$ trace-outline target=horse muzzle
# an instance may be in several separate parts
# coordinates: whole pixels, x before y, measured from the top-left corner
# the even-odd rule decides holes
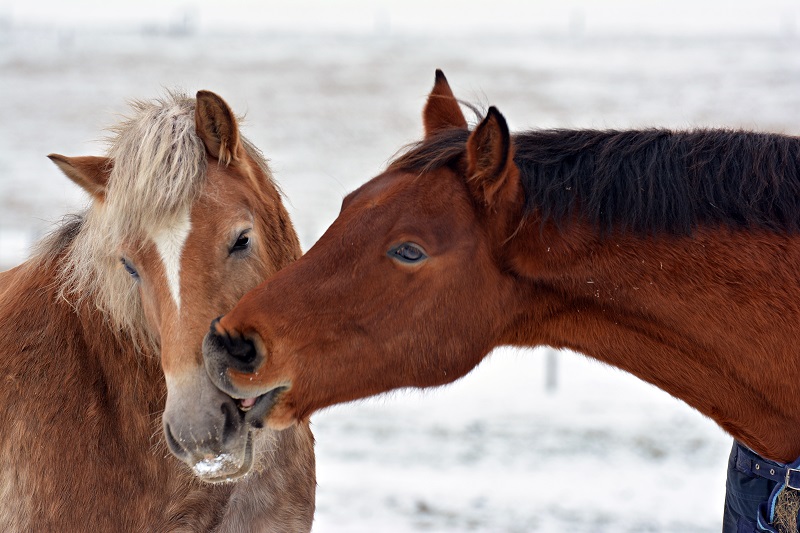
[[[254,339],[223,329],[218,317],[211,324],[210,329],[204,339],[202,349],[206,368],[213,381],[217,383],[218,373],[220,384],[226,384],[228,368],[242,374],[251,374],[257,372],[265,360],[264,354],[257,348]]]
[[[221,390],[233,398],[246,399],[250,402],[254,399],[275,392],[271,396],[277,399],[277,395],[287,388],[288,383],[264,384],[262,370],[267,358],[263,342],[257,334],[243,335],[233,331],[228,331],[220,324],[220,320],[216,319],[211,324],[210,330],[204,338],[202,349],[205,367],[211,381]]]
[[[197,374],[177,380],[168,380],[167,404],[163,416],[163,428],[166,442],[172,454],[191,467],[195,475],[207,482],[233,481],[247,474],[253,466],[253,431],[262,425],[259,417],[256,424],[250,423],[265,410],[258,400],[246,412],[240,409],[236,400],[218,390],[209,380],[202,368],[198,368]]]

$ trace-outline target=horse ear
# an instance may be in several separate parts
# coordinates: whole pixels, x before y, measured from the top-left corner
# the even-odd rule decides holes
[[[213,92],[202,90],[197,92],[196,98],[195,119],[196,131],[211,155],[226,165],[237,160],[241,149],[237,121],[232,111],[225,101]]]
[[[513,148],[508,127],[502,114],[492,105],[484,119],[471,134],[467,143],[467,184],[473,196],[480,204],[490,207],[495,207],[501,203],[515,200],[519,194],[520,188],[519,172],[513,160]]]
[[[86,191],[95,199],[100,201],[104,201],[109,176],[113,166],[113,160],[105,157],[86,156],[78,157],[68,157],[58,154],[51,154],[47,157],[55,163],[66,176]]]
[[[423,113],[423,118],[425,137],[442,130],[452,128],[468,129],[467,123],[459,105],[442,71],[437,68],[435,76],[435,84],[427,100]]]

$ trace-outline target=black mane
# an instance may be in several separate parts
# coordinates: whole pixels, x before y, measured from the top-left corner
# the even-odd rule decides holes
[[[624,131],[570,130],[549,130],[525,132],[514,136],[515,161],[519,168],[526,197],[526,211],[537,210],[542,219],[560,223],[577,216],[604,231],[619,229],[648,234],[670,233],[687,235],[700,226],[723,225],[733,228],[763,229],[785,233],[800,232],[800,139],[786,135],[726,130],[675,131],[653,129]],[[463,160],[468,134],[465,130],[448,130],[423,141],[393,163],[392,167],[420,171],[428,170]]]

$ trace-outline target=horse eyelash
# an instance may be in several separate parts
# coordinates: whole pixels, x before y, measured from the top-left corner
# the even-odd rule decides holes
[[[123,267],[126,271],[134,280],[138,281],[141,277],[135,267],[127,260],[121,256],[120,261]]]
[[[233,254],[246,251],[250,249],[252,242],[251,233],[252,229],[248,229],[243,231],[237,236],[236,240],[229,250],[229,254]],[[246,239],[246,241],[243,245],[239,245],[239,242],[244,239]]]

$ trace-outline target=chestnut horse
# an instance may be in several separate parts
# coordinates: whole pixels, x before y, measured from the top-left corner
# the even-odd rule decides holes
[[[0,528],[4,531],[98,531],[165,532],[170,531],[291,532],[310,531],[313,516],[315,489],[313,438],[305,422],[285,432],[257,431],[235,403],[211,384],[203,368],[201,345],[209,321],[232,306],[243,293],[300,256],[299,243],[263,156],[240,135],[234,115],[224,101],[212,92],[200,91],[196,100],[176,93],[154,102],[136,102],[132,116],[115,127],[107,157],[50,157],[66,175],[88,192],[93,202],[84,213],[65,220],[27,262],[0,275],[0,370],[4,380],[0,421]],[[211,482],[236,477],[252,469],[256,472],[236,484],[200,483],[190,469],[170,456],[159,426],[166,395],[166,444],[201,477]],[[214,422],[211,429],[180,413],[196,403],[205,406],[197,415]],[[215,440],[240,442],[222,455]]]
[[[715,421],[748,449],[781,464],[800,457],[800,357],[797,332],[800,325],[800,139],[783,135],[718,130],[674,131],[532,131],[511,136],[503,116],[493,107],[472,132],[443,75],[439,72],[423,113],[425,138],[344,200],[338,218],[304,257],[244,296],[228,314],[213,323],[204,345],[205,364],[212,380],[222,390],[245,403],[264,403],[269,427],[286,428],[322,408],[402,387],[430,387],[452,382],[470,371],[495,347],[502,345],[567,347],[625,370],[681,399]]]

